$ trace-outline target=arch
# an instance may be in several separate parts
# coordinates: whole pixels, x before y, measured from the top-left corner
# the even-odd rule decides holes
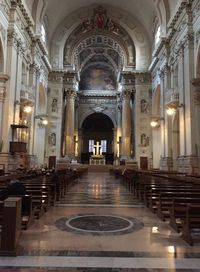
[[[0,34],[0,73],[3,73],[4,71],[4,50],[1,36]]]
[[[84,120],[90,115],[94,113],[94,111],[90,110],[86,111],[82,116],[82,117],[79,121],[79,128],[82,128]],[[109,117],[112,121],[114,128],[118,127],[117,126],[116,120],[113,114],[106,110],[102,112],[104,113],[103,114]]]
[[[135,48],[134,43],[126,31],[119,25],[114,21],[106,17],[106,21],[109,22],[105,24],[105,28],[98,33],[95,27],[93,18],[91,20],[90,27],[86,26],[85,22],[80,23],[78,27],[72,32],[66,42],[64,49],[64,64],[73,65],[74,62],[76,66],[81,64],[80,57],[84,50],[87,57],[88,56],[95,53],[98,54],[97,50],[98,51],[102,50],[101,54],[111,55],[116,62],[119,62],[118,66],[122,69],[122,62],[126,68],[127,67],[135,68]],[[117,59],[115,58],[117,54]],[[76,38],[79,37],[79,39]]]
[[[114,125],[110,117],[109,117],[104,113],[99,113],[93,112],[93,113],[87,116],[84,120],[82,124],[82,128],[92,129],[94,128],[99,129],[99,127],[104,130],[109,129],[111,129],[111,131],[114,127]],[[105,122],[103,125],[102,122],[95,122],[91,124],[93,126],[90,126],[90,119],[97,119]],[[106,127],[105,125],[106,123]]]
[[[41,23],[44,17],[45,11],[47,4],[47,2],[43,0],[35,0],[32,5],[32,16],[35,22],[35,29],[36,33],[40,34]]]
[[[105,155],[106,164],[107,162],[112,163],[114,158],[114,150],[113,146],[114,134],[114,130],[113,132],[114,125],[111,119],[105,114],[101,112],[93,112],[93,113],[87,116],[84,120],[81,128],[82,130],[82,139],[81,158],[82,162],[90,161],[89,160],[91,154],[100,155]],[[95,146],[94,145],[98,142],[99,142],[101,146],[101,153],[99,148],[95,150]]]
[[[106,8],[109,18],[113,19],[117,23],[124,29],[132,41],[135,47],[135,57],[136,69],[141,70],[148,69],[151,59],[150,54],[151,48],[147,32],[145,30],[141,24],[130,14],[118,8],[105,4],[104,7]],[[69,15],[58,25],[52,36],[51,41],[50,47],[51,57],[51,62],[53,69],[63,69],[64,49],[66,43],[72,32],[84,21],[80,18],[85,18],[87,13],[89,17],[93,13],[94,5],[90,5],[92,6],[82,8],[77,10]]]

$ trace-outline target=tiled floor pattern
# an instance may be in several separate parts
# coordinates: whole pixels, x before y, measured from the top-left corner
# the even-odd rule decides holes
[[[42,272],[46,271],[77,272],[128,272],[137,271],[144,272],[149,271],[157,272],[186,271],[184,272],[200,271],[200,244],[196,244],[192,247],[188,245],[181,239],[179,234],[172,230],[167,223],[160,220],[132,196],[125,187],[107,173],[90,173],[82,179],[72,185],[69,192],[64,199],[44,215],[41,219],[36,221],[27,231],[23,231],[20,243],[20,255],[14,258],[0,257],[0,270],[4,272],[10,271],[23,272]],[[79,233],[74,233],[60,230],[56,227],[55,221],[63,217],[67,217],[85,214],[110,215],[129,217],[135,218],[143,223],[144,227],[138,231],[121,235],[100,236],[88,233],[83,235]]]

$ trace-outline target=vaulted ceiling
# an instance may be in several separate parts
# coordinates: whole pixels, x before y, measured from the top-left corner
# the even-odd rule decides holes
[[[33,18],[36,22],[45,19],[48,29],[49,40],[51,40],[53,34],[60,23],[70,14],[84,7],[89,6],[94,4],[105,5],[109,5],[122,10],[133,16],[141,25],[146,31],[149,35],[150,40],[152,36],[152,30],[155,18],[159,21],[159,23],[166,26],[168,21],[175,11],[177,6],[182,0],[124,0],[122,1],[110,0],[61,0],[57,1],[53,0],[24,0],[31,13],[33,16]]]

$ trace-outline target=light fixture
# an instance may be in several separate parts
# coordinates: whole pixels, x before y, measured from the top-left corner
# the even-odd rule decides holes
[[[176,107],[168,107],[166,110],[167,114],[170,116],[171,116],[176,113],[177,109]]]
[[[163,117],[155,116],[151,116],[151,120],[150,124],[152,128],[158,128],[160,125],[160,121],[165,119]]]
[[[171,116],[174,114],[175,114],[178,109],[179,108],[184,107],[184,105],[182,102],[181,104],[175,103],[171,103],[167,105],[166,110],[167,114]]]
[[[48,124],[48,120],[47,119],[43,119],[42,118],[41,123],[46,126]]]
[[[48,125],[48,121],[47,116],[46,114],[40,114],[42,115],[37,115],[36,114],[35,119],[39,119],[39,122],[37,123],[39,127],[39,128],[43,128]]]
[[[29,105],[25,105],[23,109],[24,112],[29,113],[32,111],[32,107]]]
[[[151,127],[153,127],[154,128],[158,126],[158,121],[156,120],[154,120],[150,122]]]

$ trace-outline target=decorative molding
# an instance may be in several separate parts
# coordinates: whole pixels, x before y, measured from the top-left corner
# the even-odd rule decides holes
[[[49,82],[54,82],[62,84],[63,83],[63,79],[64,73],[63,71],[53,71],[49,73],[49,77],[48,78]]]
[[[107,109],[107,107],[97,104],[95,107],[90,107],[90,109],[94,111],[96,113],[102,113],[103,111]]]

